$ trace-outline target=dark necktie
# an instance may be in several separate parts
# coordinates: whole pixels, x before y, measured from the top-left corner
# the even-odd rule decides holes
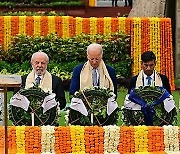
[[[146,78],[148,82],[147,81],[148,85],[151,85],[151,78],[152,77],[148,76]]]
[[[93,69],[92,72],[93,82],[93,86],[97,86],[98,85],[97,80],[97,73],[96,69]]]
[[[40,83],[41,78],[38,76],[35,81],[37,84],[41,84]]]

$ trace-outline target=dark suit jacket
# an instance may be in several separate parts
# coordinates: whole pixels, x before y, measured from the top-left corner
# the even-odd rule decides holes
[[[52,75],[52,92],[56,94],[56,101],[58,101],[60,105],[60,109],[61,109],[65,108],[66,104],[66,102],[64,90],[62,82],[62,80],[58,77],[54,75]],[[25,86],[27,75],[21,77],[22,81],[21,87],[24,88]],[[14,94],[15,93],[21,89],[19,88],[15,88],[14,90]]]
[[[160,74],[159,74],[162,81],[163,87],[164,88],[171,94],[171,91],[169,81],[167,77],[167,76]],[[134,89],[135,88],[138,75],[135,76],[131,78],[128,90],[128,93],[130,93],[131,89]]]
[[[80,87],[80,75],[82,68],[84,64],[81,64],[79,65],[74,68],[72,77],[70,87],[70,94],[72,95],[77,91],[79,91]],[[116,76],[115,69],[107,65],[106,66],[107,70],[110,76],[114,86],[114,92],[116,95],[117,97],[117,80]]]

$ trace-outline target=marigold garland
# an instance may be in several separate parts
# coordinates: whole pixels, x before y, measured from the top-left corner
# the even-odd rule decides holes
[[[17,149],[17,153],[25,153],[25,130],[26,126],[16,126],[16,141]]]
[[[19,28],[20,26],[19,21],[19,17],[17,16],[12,16],[11,19],[11,28],[12,26],[11,31],[11,35],[13,36],[17,36],[15,35],[19,34]],[[22,26],[25,27],[27,26]]]
[[[66,127],[56,127],[55,130],[55,151],[58,153],[70,153],[72,152],[71,145],[70,131],[70,127],[68,126]]]
[[[48,16],[48,34],[54,34],[55,32],[55,17],[53,16]]]
[[[80,17],[76,17],[76,35],[80,35],[82,32],[82,18]]]
[[[100,34],[104,34],[104,19],[102,18],[98,18],[97,21],[97,33]]]
[[[103,127],[93,126],[86,126],[85,129],[85,136],[84,134],[85,142],[85,148],[86,146],[85,151],[87,153],[99,153],[99,154],[103,153],[104,145],[103,147],[104,133]]]
[[[45,152],[44,153],[48,152],[55,153],[55,147],[54,149],[55,141],[55,134],[54,136],[55,129],[54,131],[54,126],[42,126],[41,129],[42,132],[41,137],[41,143],[42,147],[41,152]]]
[[[164,151],[164,146],[165,148],[164,143],[164,132],[162,127],[154,126],[153,127],[149,126],[148,129],[148,144],[149,150],[150,152],[157,151]]]
[[[0,46],[3,46],[4,44],[4,17],[1,16],[0,19],[0,26],[1,24],[0,29]]]
[[[76,28],[75,23],[76,25],[75,21],[76,22],[74,18],[72,17],[70,17],[69,20],[69,37],[71,37],[75,36],[76,32],[75,31],[75,26]]]
[[[125,152],[129,153],[133,153],[135,152],[135,148],[134,133],[134,127],[132,126],[127,127],[129,126],[122,126],[120,129],[120,138],[119,142],[118,151],[121,153],[127,153]]]
[[[111,17],[104,17],[104,35],[107,35],[111,33]]]
[[[125,33],[126,33],[126,29],[127,27],[127,34],[130,30],[130,26],[129,28],[130,24],[129,22],[126,27],[126,19],[125,17],[119,17],[118,19],[119,31]],[[128,23],[130,20],[127,20]]]
[[[134,126],[134,131],[135,129],[134,135],[135,147],[135,151],[138,152],[144,152],[148,151],[148,136],[147,138],[148,134],[148,127],[146,126]]]
[[[2,154],[5,148],[5,143],[4,145],[5,139],[5,127],[4,126],[0,126],[0,152],[2,152]]]
[[[134,52],[133,57],[134,58],[133,63],[134,67],[133,72],[134,75],[137,75],[141,69],[141,19],[139,18],[134,18],[134,32],[133,49]]]
[[[43,126],[40,127],[36,126],[8,126],[8,151],[10,154],[23,153],[45,153],[85,153],[96,153],[100,154],[107,153],[119,153],[126,154],[135,153],[143,154],[147,153],[154,154],[158,154],[179,153],[180,135],[178,126],[165,126],[161,127],[155,126],[120,126],[106,126],[102,127],[94,126],[69,126],[65,127]],[[0,146],[0,150],[4,150],[4,137],[4,128],[2,125],[0,128],[0,140],[1,144]]]
[[[25,35],[26,33],[26,16],[19,16],[19,34],[21,34]]]
[[[69,18],[71,17],[67,16],[63,16],[62,19],[63,28],[62,26],[63,30],[62,33],[63,31],[62,35],[63,33],[62,37],[65,38],[69,38]]]
[[[56,16],[55,19],[55,30],[59,37],[62,37],[62,17],[60,16]]]
[[[112,18],[111,21],[111,33],[119,32],[118,31],[118,27],[119,29],[118,24],[119,26],[118,22],[119,22],[118,18]],[[125,30],[125,25],[124,28]],[[124,21],[124,23],[125,23],[125,22]]]
[[[164,137],[165,151],[169,152],[170,151],[179,151],[179,139],[178,141],[179,130],[178,126],[174,126],[168,125],[170,126],[163,126],[164,130]]]
[[[49,29],[48,21],[48,17],[46,16],[42,16],[40,19],[40,30],[41,28],[40,34],[41,36],[45,36],[48,35],[48,29],[49,31],[48,27]]]
[[[4,30],[5,28],[4,35],[4,50],[6,51],[8,48],[10,44],[11,40],[11,30],[12,32],[11,27],[11,16],[5,16],[4,19]]]
[[[97,34],[97,18],[95,17],[91,17],[90,20],[90,34],[93,35]]]
[[[41,16],[33,16],[34,20],[34,36],[40,36],[41,32],[41,23],[40,25],[41,21],[40,23],[41,19]]]
[[[105,132],[104,135],[104,152],[107,153],[119,153],[118,151],[118,147],[120,135],[120,127],[116,126],[111,126],[111,125],[109,126],[103,126]]]
[[[88,18],[83,18],[82,25],[82,32],[88,34],[90,34],[90,19]]]
[[[70,126],[71,141],[72,151],[73,152],[85,152],[85,148],[84,133],[84,127],[82,126]]]
[[[26,16],[26,34],[30,36],[33,36],[34,32],[34,18],[32,16],[28,16],[27,18]]]

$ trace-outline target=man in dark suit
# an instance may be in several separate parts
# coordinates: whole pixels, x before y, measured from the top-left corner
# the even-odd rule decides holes
[[[151,51],[145,51],[141,56],[142,64],[142,68],[141,72],[137,75],[131,78],[128,90],[128,93],[130,93],[131,89],[133,89],[139,86],[143,86],[155,84],[155,86],[160,86],[164,88],[171,94],[171,91],[169,82],[168,78],[164,75],[157,73],[154,68],[155,68],[156,64],[156,58],[155,54]]]
[[[74,68],[70,86],[70,94],[72,95],[77,91],[78,91],[87,87],[91,87],[96,86],[108,88],[114,91],[114,92],[117,97],[117,81],[116,76],[115,69],[109,66],[104,64],[103,59],[102,61],[103,53],[102,46],[99,44],[94,43],[94,44],[89,45],[87,48],[87,57],[88,61],[84,64],[81,64],[77,66]]]
[[[21,87],[26,89],[34,86],[34,82],[35,83],[39,84],[39,88],[40,86],[45,92],[49,92],[48,91],[56,94],[55,100],[59,102],[60,109],[61,109],[65,108],[66,104],[65,95],[63,87],[62,80],[58,77],[54,75],[51,75],[47,70],[47,66],[49,62],[49,58],[47,54],[43,52],[37,52],[33,54],[31,58],[31,63],[33,70],[27,75],[21,77],[22,80]],[[16,93],[16,92],[20,90],[20,88],[15,88],[14,92]]]

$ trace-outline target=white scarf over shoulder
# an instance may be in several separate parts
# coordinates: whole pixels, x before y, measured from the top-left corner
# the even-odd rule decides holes
[[[46,71],[43,77],[42,81],[39,86],[40,88],[46,92],[52,92],[52,75],[47,71]],[[25,85],[25,89],[27,89],[34,86],[35,80],[35,75],[33,71],[29,73],[27,77]]]
[[[154,80],[155,86],[159,86],[162,87],[163,86],[161,78],[159,74],[154,70],[154,73],[155,77],[154,75],[155,82]],[[136,87],[143,86],[143,70],[141,70],[137,78],[136,85]]]
[[[91,87],[93,86],[92,73],[92,66],[90,64],[88,60],[84,65],[81,71],[80,76],[80,88],[81,90],[87,87]],[[98,68],[100,78],[99,82],[99,86],[103,88],[103,87],[108,88],[114,91],[114,86],[112,81],[107,70],[106,66],[103,61],[102,59]]]

